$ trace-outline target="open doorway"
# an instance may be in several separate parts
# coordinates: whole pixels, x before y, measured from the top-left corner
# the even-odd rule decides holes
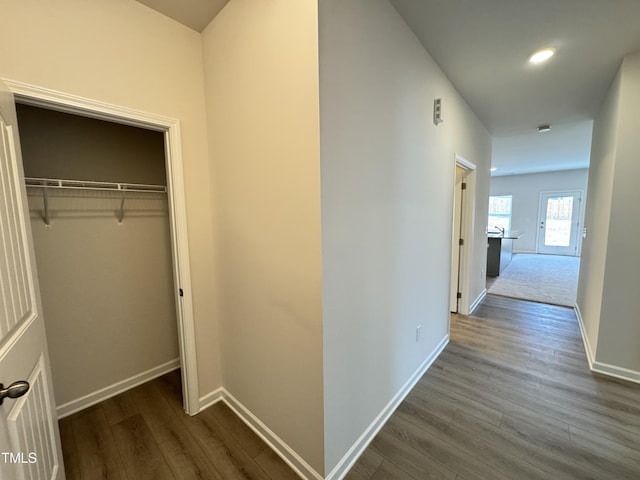
[[[487,293],[533,301],[571,307],[575,305],[579,275],[580,256],[584,216],[583,201],[587,192],[588,169],[495,176],[491,177],[488,229],[490,247],[487,258]]]
[[[6,81],[18,104],[58,112],[64,112],[82,117],[145,129],[159,134],[163,149],[161,162],[164,166],[166,205],[168,229],[166,240],[169,249],[168,256],[169,270],[172,276],[166,294],[172,298],[175,322],[178,359],[146,370],[142,376],[134,375],[122,381],[115,381],[106,387],[99,388],[67,405],[61,414],[66,415],[116,394],[139,383],[146,374],[153,376],[174,365],[181,368],[182,378],[183,406],[187,413],[194,414],[199,411],[193,318],[191,295],[186,223],[179,126],[176,120],[127,109],[15,82]],[[120,212],[113,221],[122,222],[123,207],[118,207],[114,213]],[[149,331],[146,342],[153,342],[153,331]],[[44,211],[45,195],[41,211]]]

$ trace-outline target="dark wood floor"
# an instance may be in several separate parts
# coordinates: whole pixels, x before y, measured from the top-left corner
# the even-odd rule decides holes
[[[489,295],[472,317],[453,315],[450,343],[383,428],[348,475],[347,480],[375,479],[420,480],[430,479],[471,480],[539,479],[543,480],[640,479],[640,386],[593,375],[589,372],[575,314],[572,309]]]
[[[193,417],[186,415],[182,409],[179,371],[174,371],[160,378],[59,421],[67,480],[142,480],[146,479],[161,480],[167,479],[192,480],[293,480],[298,478],[278,456],[221,402]]]
[[[489,295],[472,317],[452,316],[451,342],[376,437],[349,474],[347,480],[487,480],[640,479],[640,386],[595,376],[589,372],[576,319],[571,309]],[[294,480],[297,476],[248,428],[221,402],[192,418],[182,413],[179,375],[177,371],[60,421],[67,480],[122,479]]]

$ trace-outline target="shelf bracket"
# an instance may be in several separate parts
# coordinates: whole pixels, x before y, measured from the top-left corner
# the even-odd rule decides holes
[[[42,194],[43,196],[43,205],[44,209],[43,214],[43,218],[45,225],[46,228],[50,228],[50,218],[48,200],[48,194],[46,186],[46,182],[43,182]]]
[[[121,198],[119,211],[117,213],[117,218],[118,224],[122,225],[124,214],[124,207],[126,195],[126,189],[122,186],[120,186],[121,190],[122,190],[122,194]]]

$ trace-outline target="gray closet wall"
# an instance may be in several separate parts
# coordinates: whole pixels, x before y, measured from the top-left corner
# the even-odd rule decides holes
[[[179,357],[168,215],[166,194],[141,194],[125,200],[123,221],[120,225],[116,219],[121,199],[117,192],[50,191],[49,200],[51,224],[48,228],[44,225],[42,191],[38,188],[28,188],[31,221],[57,407],[76,408],[100,395],[175,366]],[[164,139],[161,133],[19,104],[18,112],[25,176],[31,177],[166,185]]]

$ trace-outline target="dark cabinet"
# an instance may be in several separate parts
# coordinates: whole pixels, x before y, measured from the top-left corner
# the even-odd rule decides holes
[[[495,237],[488,237],[487,268],[487,276],[498,276],[510,262],[512,258],[513,238]]]

